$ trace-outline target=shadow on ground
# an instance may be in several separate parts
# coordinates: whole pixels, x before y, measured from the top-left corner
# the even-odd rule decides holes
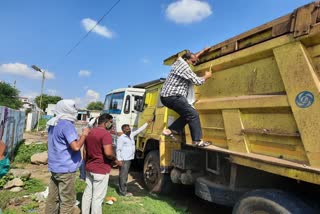
[[[192,186],[178,185],[174,185],[172,190],[169,194],[165,195],[161,195],[161,198],[155,194],[149,193],[146,188],[143,179],[143,175],[141,171],[131,170],[130,175],[132,179],[128,182],[128,191],[133,193],[134,196],[139,197],[143,197],[147,195],[152,198],[158,200],[164,200],[168,201],[177,208],[182,209],[191,214],[207,214],[215,212],[221,214],[227,214],[232,213],[232,208],[223,206],[208,202],[197,197],[194,193],[194,187]],[[110,178],[109,185],[117,189],[118,185],[118,175],[111,175]]]

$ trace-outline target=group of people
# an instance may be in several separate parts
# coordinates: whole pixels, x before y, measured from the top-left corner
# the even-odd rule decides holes
[[[49,193],[46,205],[46,213],[71,213],[76,203],[76,192],[75,188],[76,172],[80,166],[83,158],[85,164],[86,178],[85,176],[86,187],[83,193],[81,207],[82,213],[102,213],[102,206],[108,187],[109,176],[112,166],[119,166],[119,194],[125,196],[132,196],[132,193],[127,192],[127,182],[131,159],[134,159],[135,148],[134,137],[145,129],[153,121],[149,121],[137,130],[132,132],[128,124],[121,125],[123,134],[119,137],[115,154],[112,144],[112,136],[107,130],[112,126],[113,118],[110,114],[102,114],[97,119],[97,124],[91,128],[87,127],[82,130],[82,134],[79,136],[73,122],[76,122],[77,110],[73,100],[62,100],[57,103],[55,111],[56,116],[48,121],[48,167],[51,174],[49,189]],[[81,156],[81,147],[83,152]]]
[[[82,198],[81,208],[83,213],[102,213],[102,204],[106,194],[108,186],[109,176],[112,166],[119,166],[119,194],[125,196],[132,196],[131,192],[127,192],[127,182],[130,165],[135,153],[135,136],[147,128],[148,124],[152,123],[152,119],[135,131],[131,131],[129,124],[122,124],[122,135],[118,138],[115,153],[112,144],[112,138],[110,134],[107,130],[112,126],[113,117],[109,114],[102,114],[97,119],[97,124],[90,128],[83,128],[80,138],[73,123],[77,120],[77,109],[73,100],[62,100],[57,103],[55,111],[55,117],[48,121],[48,167],[51,174],[48,197],[45,212],[49,214],[54,213],[71,213],[76,203],[76,192],[75,188],[76,172],[84,159],[86,175],[85,178],[86,186]],[[181,116],[161,133],[174,138],[173,134],[182,132],[185,125],[189,124],[192,139],[194,146],[206,146],[210,143],[202,140],[202,135],[199,115],[193,106],[194,99],[190,98],[193,92],[193,85],[201,85],[212,76],[211,71],[206,71],[203,77],[198,77],[192,70],[192,66],[196,64],[200,55],[208,51],[208,47],[198,53],[194,54],[188,51],[173,64],[171,72],[165,82],[160,95],[161,102],[167,107],[177,112]],[[81,149],[84,151],[81,156]]]

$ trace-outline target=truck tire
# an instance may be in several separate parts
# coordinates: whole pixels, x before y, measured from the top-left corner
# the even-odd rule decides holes
[[[255,213],[276,214],[312,214],[316,212],[311,209],[308,205],[294,196],[282,191],[278,190],[269,190],[271,189],[264,190],[256,190],[246,193],[236,204],[233,209],[233,214],[251,214]]]
[[[149,152],[144,161],[143,174],[145,184],[149,191],[155,193],[159,193],[166,194],[170,192],[172,184],[169,175],[161,173],[160,166],[159,150],[155,150]]]

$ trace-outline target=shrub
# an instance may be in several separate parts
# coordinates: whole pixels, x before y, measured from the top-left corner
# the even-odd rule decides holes
[[[8,174],[3,176],[0,180],[0,189],[2,189],[5,184],[9,181],[13,179],[14,177],[12,174],[8,173]]]
[[[42,131],[46,129],[46,124],[48,121],[48,119],[44,118],[40,118],[39,123],[39,131]],[[33,130],[34,131],[38,130],[37,129],[37,124]]]
[[[37,153],[40,153],[44,151],[47,151],[47,144],[29,144],[31,145],[20,144],[17,149],[14,159],[14,162],[21,163],[30,163],[31,161],[31,156]]]

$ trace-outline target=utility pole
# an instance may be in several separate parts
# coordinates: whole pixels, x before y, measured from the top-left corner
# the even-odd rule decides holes
[[[42,72],[42,81],[41,86],[40,101],[39,107],[40,109],[38,112],[38,116],[37,129],[37,133],[39,130],[39,123],[41,114],[42,106],[42,101],[43,91],[44,85],[45,75],[45,71],[40,69],[40,68],[35,65],[30,66],[35,70],[40,72],[41,74]]]

